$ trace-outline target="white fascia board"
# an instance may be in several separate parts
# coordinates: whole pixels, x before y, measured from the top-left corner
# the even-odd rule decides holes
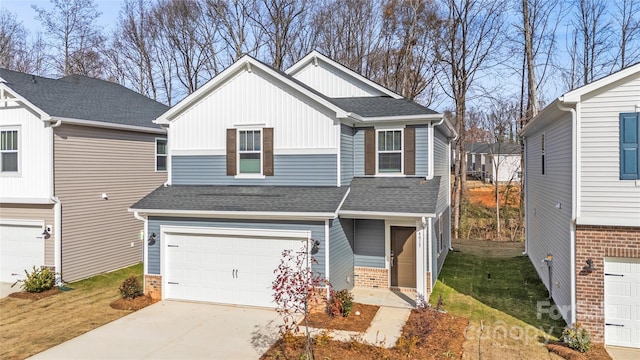
[[[387,95],[396,99],[404,98],[402,96],[385,87],[380,85],[373,81],[350,69],[338,63],[315,50],[290,67],[284,72],[288,75],[293,75],[306,66],[309,62],[320,60],[331,66],[339,71],[359,80],[364,83]]]
[[[557,113],[560,113],[558,106],[561,102],[560,98],[558,98],[544,108],[538,115],[528,122],[525,126],[517,135],[521,137],[526,137],[533,132],[537,130],[540,126],[544,126],[545,120],[547,121],[551,118],[555,118]],[[563,114],[558,117],[564,116]]]
[[[337,214],[341,217],[347,218],[368,219],[385,219],[402,218],[421,219],[422,217],[429,218],[435,218],[437,214],[431,213],[410,213],[388,212],[362,211],[344,210],[340,210]]]
[[[640,219],[626,219],[606,217],[576,217],[576,225],[583,225],[606,226],[613,226],[636,227],[636,228],[640,227]]]
[[[53,117],[48,121],[53,122],[60,121],[64,124],[76,125],[83,126],[101,128],[113,129],[129,131],[141,132],[148,133],[159,134],[166,135],[166,129],[159,129],[137,126],[122,124],[113,123],[98,121],[78,119],[59,117]]]
[[[40,119],[44,121],[49,121],[51,117],[45,112],[9,87],[4,82],[0,82],[0,89],[10,93],[15,97],[10,99],[6,98],[0,99],[3,102],[21,102],[26,106],[40,115]]]
[[[0,203],[5,204],[53,204],[54,202],[49,198],[30,198],[8,197],[3,197],[1,198],[0,199]]]
[[[337,218],[339,214],[340,210],[347,198],[350,193],[350,187],[348,187],[347,192],[346,190],[345,194],[342,199],[338,206],[338,207],[335,213],[335,217]]]
[[[439,121],[443,118],[443,114],[432,114],[410,115],[389,116],[379,117],[363,117],[355,113],[349,112],[346,117],[356,120],[363,125],[370,124],[382,123],[387,122],[401,122],[424,121]]]
[[[229,236],[264,237],[287,238],[299,239],[303,240],[308,239],[311,235],[311,231],[307,230],[289,230],[271,229],[235,228],[213,227],[202,227],[180,226],[170,226],[160,225],[161,233],[178,234],[218,235]]]
[[[281,81],[297,91],[303,94],[312,100],[321,105],[336,112],[336,117],[343,117],[345,112],[334,104],[312,92],[276,71],[270,67],[258,61],[247,55],[245,55],[222,72],[210,80],[204,85],[196,91],[185,98],[155,120],[153,122],[160,125],[169,125],[173,118],[209,93],[211,91],[233,77],[237,72],[245,70],[252,72],[254,68],[258,69]]]
[[[318,220],[333,219],[337,216],[332,212],[321,213],[323,212],[314,213],[288,212],[267,212],[245,211],[216,211],[194,210],[175,210],[153,209],[147,209],[129,208],[128,212],[138,212],[139,214],[147,216],[152,215],[158,215],[182,217],[215,217],[241,219],[283,219],[310,220]]]
[[[634,65],[618,71],[610,75],[576,89],[568,92],[559,98],[565,104],[574,104],[580,102],[582,96],[592,91],[593,91],[631,75],[636,75],[640,74],[640,62]]]

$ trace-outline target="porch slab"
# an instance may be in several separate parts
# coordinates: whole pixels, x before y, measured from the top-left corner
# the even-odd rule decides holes
[[[640,349],[634,348],[630,348],[611,346],[606,346],[606,350],[613,360],[635,360],[640,358]]]
[[[407,292],[394,291],[387,289],[361,288],[355,287],[351,292],[354,297],[354,302],[371,305],[375,305],[387,307],[411,309],[415,308],[416,302],[416,294]]]

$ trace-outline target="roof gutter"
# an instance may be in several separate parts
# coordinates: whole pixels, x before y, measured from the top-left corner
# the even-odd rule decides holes
[[[413,213],[391,212],[362,211],[356,210],[341,210],[337,213],[342,217],[351,218],[361,218],[378,219],[401,218],[415,218],[419,219],[426,218],[434,218],[436,215],[433,213]]]
[[[388,116],[368,117],[364,117],[354,112],[348,112],[343,116],[337,116],[340,117],[345,117],[363,123],[376,122],[384,122],[407,121],[433,121],[442,119],[442,114],[429,114],[407,115]]]
[[[578,158],[577,153],[578,149],[577,144],[577,113],[575,107],[564,107],[564,96],[558,99],[557,107],[562,111],[570,112],[572,119],[572,163],[571,172],[572,192],[571,197],[572,201],[571,208],[570,235],[570,261],[571,263],[570,268],[572,269],[570,282],[571,294],[571,312],[570,316],[571,324],[576,323],[576,236],[577,201],[577,162]]]
[[[56,127],[63,123],[73,125],[86,126],[91,127],[112,129],[130,131],[150,133],[157,134],[166,134],[166,130],[162,129],[152,128],[147,127],[130,125],[111,123],[96,121],[79,119],[60,117],[52,117],[46,121],[50,122],[57,121],[52,127]]]
[[[151,214],[160,215],[185,216],[202,217],[242,218],[267,219],[279,219],[284,218],[300,220],[317,220],[334,219],[336,214],[335,212],[311,212],[307,213],[293,212],[269,212],[247,211],[222,211],[200,210],[177,210],[129,208],[128,211],[141,214],[142,216]]]

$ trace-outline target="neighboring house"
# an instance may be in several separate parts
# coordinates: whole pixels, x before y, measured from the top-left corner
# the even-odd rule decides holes
[[[132,218],[127,210],[130,204],[166,180],[165,161],[166,131],[151,122],[168,107],[114,83],[75,75],[53,79],[0,69],[0,281],[13,282],[33,267],[47,266],[62,274],[63,281],[72,281],[137,263],[142,260],[141,223]]]
[[[495,143],[491,144],[475,143],[469,143],[464,146],[467,154],[467,174],[482,181],[493,183],[497,179],[498,183],[512,183],[521,181],[521,150],[520,145],[511,143]]]
[[[145,290],[154,297],[273,307],[272,280],[284,249],[299,250],[306,239],[317,241],[314,269],[330,280],[335,289],[350,289],[355,286],[413,291],[429,296],[450,245],[450,195],[449,178],[450,140],[457,135],[442,115],[406,99],[313,51],[284,74],[246,55],[157,119],[156,123],[168,128],[168,182],[130,207],[136,217],[144,220],[149,245],[145,247]]]
[[[548,106],[522,130],[525,146],[526,251],[552,296],[566,322],[570,324],[578,322],[586,327],[595,341],[613,345],[640,348],[640,155],[639,150],[640,128],[640,63],[567,93]]]

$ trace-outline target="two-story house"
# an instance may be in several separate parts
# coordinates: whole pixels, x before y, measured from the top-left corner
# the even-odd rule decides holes
[[[299,250],[304,241],[314,240],[316,245],[311,251],[318,264],[313,265],[337,290],[356,286],[401,289],[429,296],[450,245],[449,212],[450,203],[449,178],[450,140],[457,135],[442,115],[406,99],[316,52],[312,52],[283,73],[248,56],[243,57],[154,121],[168,130],[168,182],[130,207],[136,217],[143,219],[148,243],[145,247],[145,290],[154,297],[273,307],[272,280],[283,249]]]
[[[166,180],[166,132],[151,121],[166,111],[168,107],[111,82],[74,75],[53,79],[0,69],[0,282],[14,282],[25,275],[24,271],[43,266],[54,268],[65,281],[72,281],[137,263],[142,260],[141,224],[127,210],[131,204]]]
[[[552,310],[552,314],[560,313],[568,324],[579,322],[587,328],[595,341],[611,345],[640,348],[640,85],[640,64],[636,64],[592,83],[566,93],[548,106],[521,131],[525,145],[526,251],[558,307]]]

